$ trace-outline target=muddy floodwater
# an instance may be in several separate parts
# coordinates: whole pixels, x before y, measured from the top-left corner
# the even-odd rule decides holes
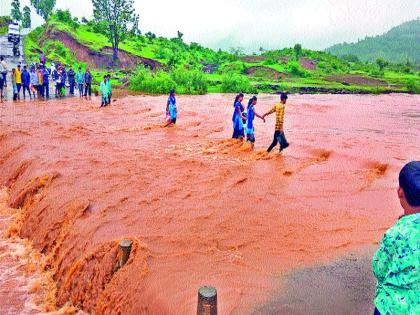
[[[396,194],[398,172],[407,161],[420,158],[420,96],[400,95],[366,96],[292,95],[287,106],[285,128],[291,146],[281,155],[277,152],[265,153],[274,132],[274,117],[270,116],[265,124],[257,118],[255,124],[257,142],[253,152],[248,145],[230,139],[233,95],[178,96],[178,126],[162,129],[166,96],[131,96],[119,99],[106,109],[99,109],[99,99],[81,101],[76,98],[43,102],[0,103],[0,185],[10,216],[2,215],[4,235],[28,240],[43,265],[37,276],[13,267],[12,258],[1,274],[12,282],[23,281],[29,289],[28,277],[35,278],[47,273],[54,283],[45,305],[36,306],[50,310],[71,305],[89,314],[195,314],[197,305],[197,289],[206,283],[218,288],[219,314],[248,314],[262,312],[290,287],[297,290],[292,277],[285,281],[285,276],[302,270],[332,263],[364,247],[375,247],[387,228],[392,225],[401,213]],[[133,240],[133,247],[128,263],[115,273],[114,268],[119,257],[118,242],[125,238]],[[260,113],[267,111],[279,99],[271,95],[260,95],[256,110]],[[5,301],[3,308],[13,310],[27,298],[25,292]],[[2,254],[11,251],[16,240],[2,238]],[[338,263],[340,273],[346,275],[346,265]]]

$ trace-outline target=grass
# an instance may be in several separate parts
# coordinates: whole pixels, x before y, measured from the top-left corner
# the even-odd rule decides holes
[[[7,34],[8,31],[8,27],[9,23],[11,20],[9,16],[0,16],[0,36]]]

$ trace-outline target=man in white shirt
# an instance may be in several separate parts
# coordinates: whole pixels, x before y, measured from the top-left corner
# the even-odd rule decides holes
[[[8,69],[6,61],[5,61],[3,56],[1,56],[0,59],[0,73],[2,76],[4,82],[4,86],[8,87],[7,86],[7,82],[6,79],[8,71]]]

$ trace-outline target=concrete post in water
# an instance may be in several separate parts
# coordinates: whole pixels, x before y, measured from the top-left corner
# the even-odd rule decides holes
[[[121,240],[119,244],[120,249],[122,253],[122,256],[117,264],[114,269],[115,271],[119,269],[123,266],[125,265],[129,258],[132,247],[132,242],[133,241],[125,239],[127,240]]]
[[[217,315],[217,292],[215,288],[213,287],[208,286],[204,286],[199,289],[198,294],[198,300],[197,315]]]

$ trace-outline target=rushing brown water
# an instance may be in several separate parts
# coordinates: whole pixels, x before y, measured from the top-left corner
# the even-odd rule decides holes
[[[51,273],[57,285],[55,304],[59,307],[69,302],[85,311],[100,314],[114,313],[131,314],[193,314],[196,308],[197,290],[201,285],[210,284],[218,288],[220,314],[246,314],[266,302],[277,285],[279,277],[297,268],[328,261],[362,245],[376,243],[401,212],[395,192],[397,175],[404,162],[420,157],[420,97],[404,95],[366,96],[291,96],[287,109],[285,130],[292,147],[282,155],[264,153],[270,143],[274,127],[274,116],[265,123],[256,120],[256,147],[253,153],[247,145],[229,139],[231,134],[232,95],[178,96],[179,123],[176,127],[162,128],[166,97],[140,96],[123,98],[101,111],[96,103],[74,99],[45,102],[0,103],[0,185],[9,189],[8,206],[20,210],[8,233],[26,238],[44,255],[44,269]],[[132,238],[134,247],[127,265],[114,274],[113,269],[118,258],[118,240]],[[264,112],[277,101],[277,97],[265,95],[259,98],[257,112]]]

